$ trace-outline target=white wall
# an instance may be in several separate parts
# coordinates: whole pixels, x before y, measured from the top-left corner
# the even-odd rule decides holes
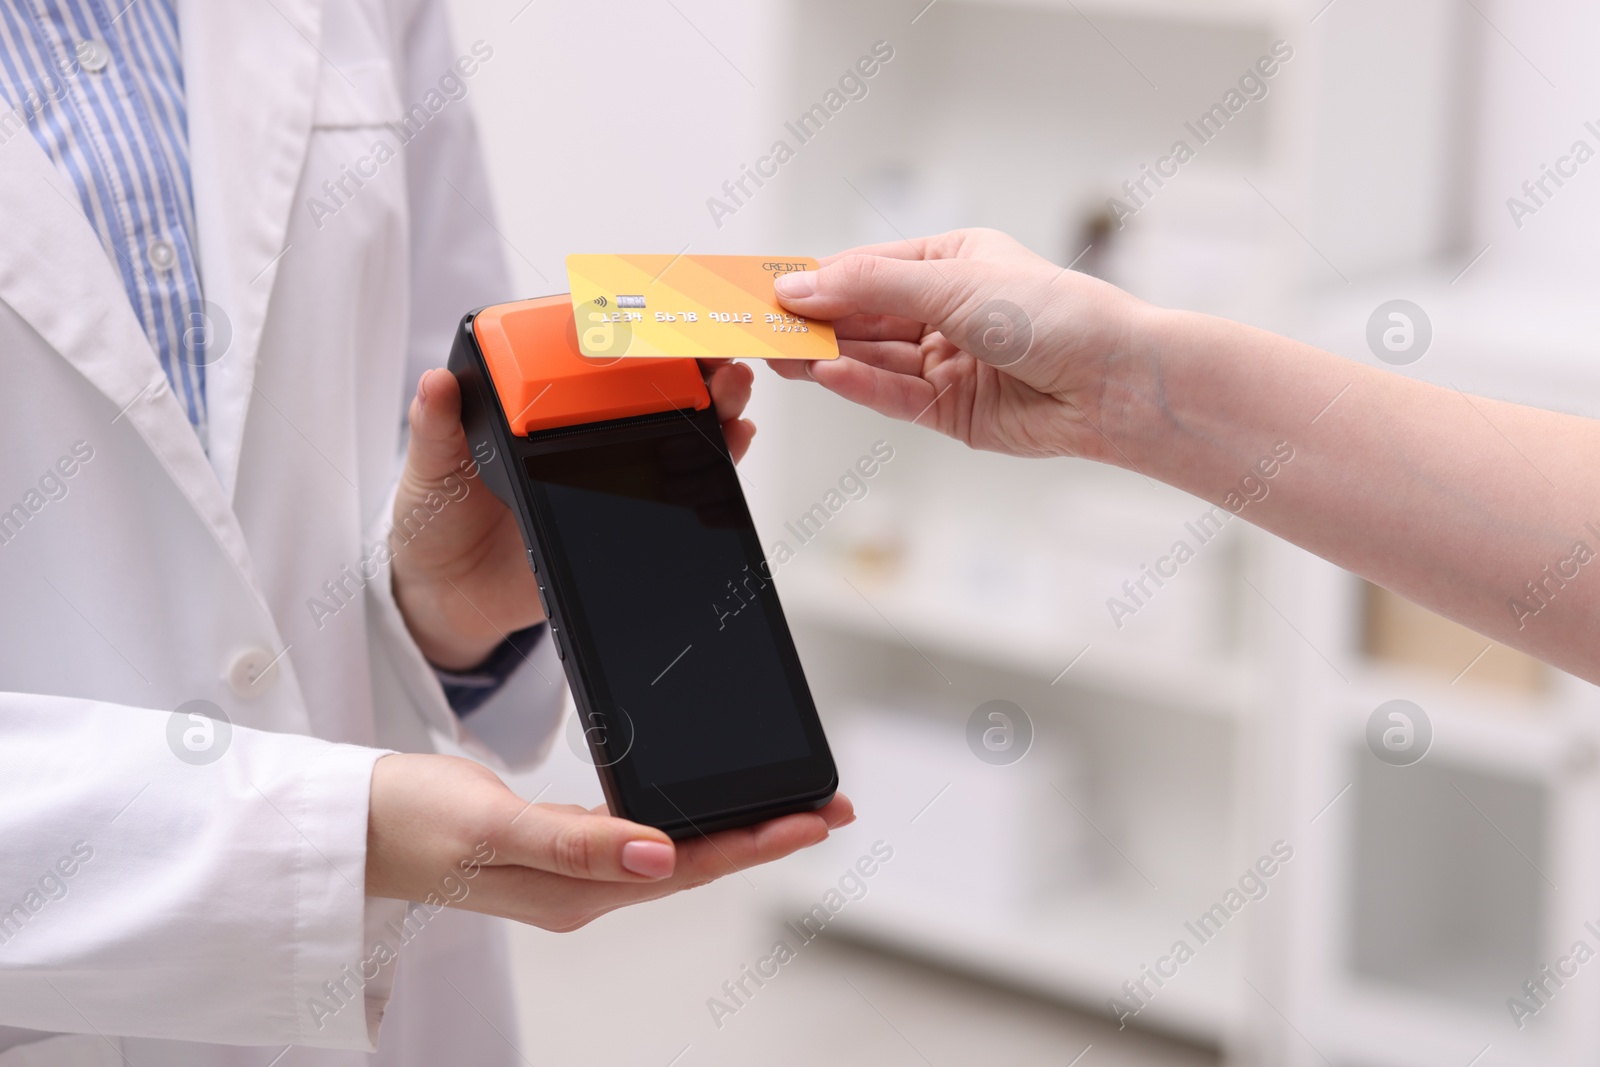
[[[1539,177],[1542,163],[1553,165],[1579,138],[1600,153],[1600,136],[1584,128],[1586,120],[1600,128],[1600,67],[1595,63],[1594,48],[1600,37],[1600,7],[1563,0],[1485,0],[1479,3],[1486,17],[1482,47],[1482,128],[1477,150],[1478,177],[1472,198],[1477,247],[1493,244],[1482,265],[1497,273],[1541,280],[1576,274],[1592,278],[1597,272],[1596,239],[1600,234],[1600,157],[1590,161],[1518,230],[1505,203],[1509,197],[1522,195],[1522,182]]]
[[[496,49],[474,82],[472,99],[487,142],[490,170],[510,259],[526,296],[567,291],[563,258],[571,252],[676,252],[686,245],[699,252],[766,252],[762,221],[754,209],[715,227],[704,202],[759,146],[756,117],[775,79],[770,69],[772,5],[705,0],[642,3],[619,0],[453,0],[457,38],[465,44],[482,38]]]

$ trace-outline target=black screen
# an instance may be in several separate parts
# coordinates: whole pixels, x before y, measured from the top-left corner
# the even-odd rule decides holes
[[[619,709],[633,728],[627,764],[642,783],[665,785],[807,757],[812,755],[783,644],[787,638],[732,463],[698,429],[686,421],[645,438],[525,457],[525,468],[544,511],[545,548],[563,572],[558,579],[565,594],[559,608],[570,634],[586,644],[598,662],[603,710],[616,722]]]

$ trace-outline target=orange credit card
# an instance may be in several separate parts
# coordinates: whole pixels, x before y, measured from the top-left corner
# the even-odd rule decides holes
[[[583,355],[593,358],[680,358],[837,359],[840,353],[832,324],[793,315],[776,303],[773,280],[786,272],[818,269],[815,259],[722,255],[630,255],[570,254],[566,262],[579,344]]]

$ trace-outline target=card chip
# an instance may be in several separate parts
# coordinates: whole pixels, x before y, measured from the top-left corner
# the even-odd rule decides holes
[[[646,307],[645,297],[641,295],[618,295],[616,299],[618,308],[642,309]]]

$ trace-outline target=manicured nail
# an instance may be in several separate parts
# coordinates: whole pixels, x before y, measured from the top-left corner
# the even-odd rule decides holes
[[[775,281],[775,290],[779,296],[792,299],[799,299],[814,295],[817,288],[816,271],[802,271],[780,275]]]
[[[655,879],[664,878],[672,874],[675,864],[675,851],[672,845],[654,841],[639,840],[626,843],[623,847],[621,855],[622,866],[632,873]]]

